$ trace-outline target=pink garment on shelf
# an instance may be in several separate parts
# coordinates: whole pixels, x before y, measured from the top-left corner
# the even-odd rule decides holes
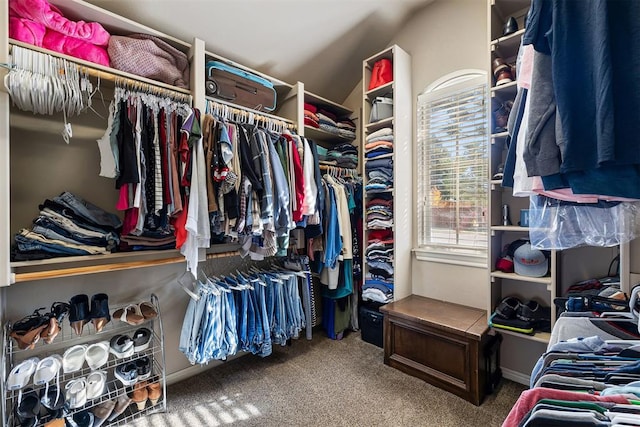
[[[625,198],[619,197],[614,197],[605,195],[577,194],[573,193],[572,188],[564,188],[552,190],[545,190],[542,179],[538,176],[533,176],[533,185],[532,190],[538,194],[559,200],[570,202],[585,203],[596,203],[600,200],[608,201],[631,202],[639,201],[636,199]]]
[[[101,46],[107,46],[111,35],[103,28],[101,24],[95,22],[75,21],[65,18],[59,10],[45,0],[9,0],[9,6],[10,14],[20,17],[28,19],[41,24],[48,28],[59,32],[64,35],[84,40],[86,42]]]
[[[590,394],[570,391],[552,389],[539,387],[523,391],[515,404],[512,408],[501,427],[517,427],[526,414],[542,399],[552,399],[572,401],[578,401],[611,402],[623,404],[629,404],[628,399],[623,395],[598,396]]]
[[[80,39],[65,35],[51,29],[47,29],[42,43],[42,47],[58,52],[72,56],[76,58],[106,66],[110,66],[109,55],[104,47],[92,44]]]
[[[13,39],[37,46],[42,46],[43,39],[47,28],[43,25],[27,19],[14,16],[9,16],[9,37]]]

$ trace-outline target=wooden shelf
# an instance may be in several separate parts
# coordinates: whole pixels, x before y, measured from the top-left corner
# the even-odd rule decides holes
[[[324,108],[333,112],[340,118],[347,118],[353,116],[353,111],[340,104],[320,96],[312,93],[305,90],[304,95],[304,102],[312,104],[318,107]]]
[[[344,137],[338,134],[331,133],[320,128],[316,128],[305,124],[304,129],[304,136],[317,142],[322,142],[322,141],[334,143],[340,143],[347,142],[351,143],[354,139]]]
[[[97,255],[66,257],[9,263],[15,276],[15,283],[22,282],[108,272],[148,267],[185,262],[184,258],[178,250],[160,250],[156,251],[143,251],[121,252],[105,255]],[[207,259],[236,256],[239,245],[235,244],[212,245],[207,251]]]
[[[514,273],[506,273],[498,271],[492,271],[491,274],[491,278],[497,278],[506,279],[525,282],[529,282],[541,284],[550,285],[551,283],[551,277],[546,276],[544,277],[534,277],[524,276]]]
[[[511,82],[507,83],[497,86],[491,87],[491,96],[498,99],[503,102],[509,100],[513,100],[517,93],[517,84],[516,80]]]
[[[509,133],[507,131],[503,131],[505,132],[501,132],[492,134],[491,135],[492,142],[494,140],[500,140],[504,139],[509,136]]]
[[[365,130],[366,133],[372,133],[380,129],[387,127],[392,127],[393,125],[393,117],[390,117],[379,121],[367,124]]]
[[[517,55],[521,40],[522,36],[526,29],[521,29],[506,36],[501,37],[492,41],[490,45],[491,51],[496,53],[496,55],[501,57],[506,60],[509,58],[513,58]]]
[[[365,93],[365,97],[369,99],[372,99],[378,96],[381,96],[385,94],[391,93],[393,92],[393,88],[394,82],[392,81],[390,82],[385,84],[377,87]]]
[[[9,39],[10,45],[17,46],[41,53],[47,54],[51,56],[64,59],[87,68],[84,71],[101,78],[101,80],[112,81],[119,77],[129,81],[140,82],[163,89],[190,96],[191,94],[190,90],[174,86],[158,81],[150,79],[91,62],[33,45],[15,40]]]
[[[492,226],[490,227],[491,231],[501,231],[520,232],[528,232],[529,228],[528,227],[514,226]]]
[[[492,328],[492,329],[502,334],[517,337],[525,340],[539,342],[544,344],[548,344],[550,340],[551,334],[547,332],[538,332],[533,335],[529,335],[522,333],[517,332],[495,327]]]

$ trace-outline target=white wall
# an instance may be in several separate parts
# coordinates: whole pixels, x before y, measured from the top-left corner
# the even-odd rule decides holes
[[[415,101],[419,93],[437,79],[456,70],[472,68],[487,70],[487,5],[485,1],[471,0],[440,0],[428,5],[416,14],[393,39],[393,43],[398,45],[412,56],[413,117],[416,118]],[[485,309],[488,273],[483,269],[413,260],[413,293],[420,295]],[[414,183],[417,168],[414,163]],[[418,224],[415,216],[413,224]]]

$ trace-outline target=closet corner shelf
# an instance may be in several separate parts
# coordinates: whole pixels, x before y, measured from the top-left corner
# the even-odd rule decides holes
[[[520,44],[520,40],[526,29],[523,28],[511,34],[495,39],[491,41],[491,51],[498,51],[502,57],[511,57],[516,55]]]
[[[87,72],[99,77],[103,80],[114,80],[118,77],[144,83],[175,92],[187,95],[191,95],[190,90],[177,87],[165,83],[129,73],[67,55],[40,47],[12,39],[9,39],[10,46],[17,46],[26,49],[64,59],[77,64],[86,68]]]
[[[497,231],[512,232],[528,232],[529,228],[530,227],[525,227],[514,225],[510,226],[491,226],[491,231],[493,232]]]
[[[492,271],[491,276],[492,280],[495,278],[507,279],[524,282],[529,282],[550,285],[552,282],[552,278],[547,276],[543,277],[533,277],[525,276],[514,273],[506,273],[498,271]]]
[[[388,158],[392,158],[394,154],[395,153],[390,153],[378,156],[377,156],[373,158],[366,158],[364,159],[365,163],[370,161],[382,159]]]
[[[508,131],[504,131],[504,132],[495,133],[491,134],[491,137],[492,141],[500,140],[505,138],[509,135]]]
[[[304,129],[304,136],[315,141],[316,143],[324,141],[325,142],[335,143],[336,144],[346,142],[351,143],[354,139],[344,137],[338,134],[331,133],[320,128],[316,128],[305,124]]]
[[[383,128],[385,127],[389,127],[393,125],[393,117],[389,117],[389,118],[381,120],[376,122],[370,123],[366,125],[366,133],[370,133]]]
[[[513,331],[511,331],[499,328],[492,328],[493,330],[503,334],[517,337],[525,340],[539,342],[545,344],[549,344],[551,334],[547,332],[538,332],[533,335],[529,335]]]
[[[393,87],[394,83],[393,81],[390,82],[385,84],[377,87],[366,92],[365,95],[368,99],[372,99],[376,97],[393,91]]]
[[[338,115],[340,119],[353,115],[353,111],[349,109],[342,105],[328,99],[305,90],[304,93],[304,102],[312,104],[318,107],[324,108],[332,111]]]
[[[517,84],[516,80],[511,82],[507,83],[497,86],[494,86],[490,89],[492,97],[497,98],[503,102],[507,100],[513,100],[517,93]]]

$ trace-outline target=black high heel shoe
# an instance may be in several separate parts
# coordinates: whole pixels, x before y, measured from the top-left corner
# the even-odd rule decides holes
[[[72,328],[78,336],[82,335],[84,325],[90,321],[90,314],[89,299],[86,294],[80,294],[72,297],[69,303],[70,310],[69,311],[69,320]]]
[[[97,332],[100,332],[104,327],[111,319],[109,311],[108,300],[108,296],[104,293],[100,293],[92,296],[91,301],[91,309],[90,316],[91,320],[95,327]]]

